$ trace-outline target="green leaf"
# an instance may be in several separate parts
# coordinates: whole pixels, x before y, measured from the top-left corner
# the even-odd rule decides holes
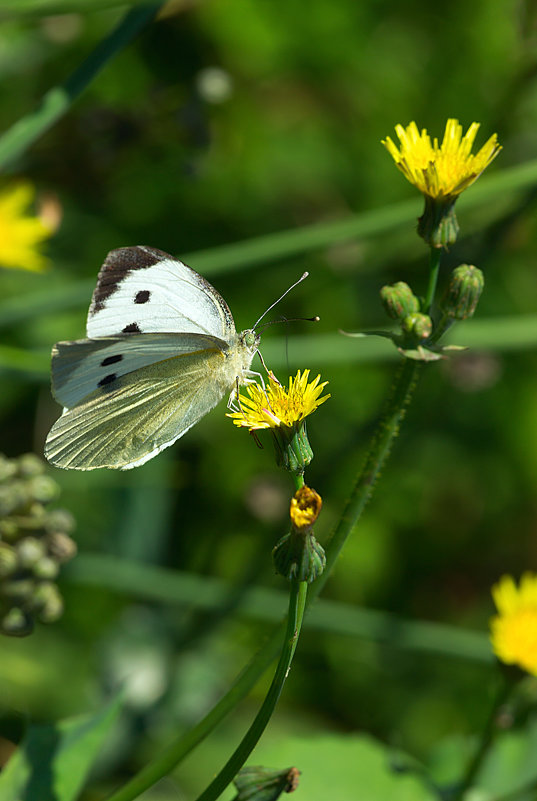
[[[0,798],[4,801],[74,801],[83,786],[87,774],[112,725],[118,716],[121,699],[119,695],[115,700],[96,714],[83,715],[50,724],[30,727],[23,741],[0,775]]]

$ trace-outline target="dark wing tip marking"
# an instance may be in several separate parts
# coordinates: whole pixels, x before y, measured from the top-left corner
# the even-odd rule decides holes
[[[142,290],[136,293],[134,300],[134,304],[145,304],[150,298],[151,294],[149,290]]]
[[[140,328],[136,322],[129,324],[122,329],[122,333],[126,334],[131,333],[142,333],[142,332]]]
[[[104,308],[106,301],[116,290],[118,286],[127,275],[134,270],[147,268],[165,259],[173,259],[173,257],[163,251],[146,246],[137,246],[116,249],[109,252],[100,270],[90,309],[90,316],[96,314]]]

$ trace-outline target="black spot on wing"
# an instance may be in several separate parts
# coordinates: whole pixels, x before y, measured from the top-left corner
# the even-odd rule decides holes
[[[117,374],[113,373],[108,375],[107,375],[97,383],[99,387],[103,387],[108,385],[115,381],[117,377]]]
[[[124,355],[120,354],[116,355],[107,357],[101,361],[101,366],[108,366],[112,364],[114,364],[122,360]]]
[[[145,246],[136,246],[116,249],[109,252],[102,266],[98,276],[96,288],[94,292],[90,309],[90,317],[103,309],[107,300],[115,291],[128,274],[134,270],[147,268],[165,259],[173,259],[173,257],[163,251]]]
[[[134,303],[139,304],[145,304],[149,300],[151,292],[147,290],[140,290],[136,295],[134,299]]]
[[[142,333],[142,332],[137,323],[132,323],[122,328],[122,333]]]

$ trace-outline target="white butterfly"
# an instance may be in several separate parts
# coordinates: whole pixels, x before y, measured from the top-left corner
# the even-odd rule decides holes
[[[229,307],[216,290],[200,275],[178,260],[159,250],[143,246],[116,249],[109,253],[100,271],[87,318],[87,339],[55,344],[52,353],[52,392],[57,401],[64,406],[63,413],[47,435],[45,457],[57,467],[85,470],[105,467],[127,469],[142,465],[184,434],[238,384],[247,383],[252,375],[250,366],[261,339],[253,328],[237,333]]]

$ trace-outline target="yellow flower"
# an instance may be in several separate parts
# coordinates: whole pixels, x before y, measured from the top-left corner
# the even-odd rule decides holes
[[[537,677],[537,575],[527,572],[522,577],[518,589],[512,577],[505,574],[491,590],[499,614],[491,619],[491,640],[494,652],[501,661],[509,665],[514,664]]]
[[[0,266],[35,271],[42,271],[46,266],[47,262],[40,252],[39,248],[42,242],[52,234],[52,227],[48,225],[39,218],[28,213],[28,209],[35,197],[35,190],[29,182],[21,182],[0,192]]]
[[[395,129],[400,142],[399,149],[389,136],[382,142],[392,156],[397,166],[409,181],[425,195],[432,198],[454,198],[474,182],[500,151],[501,148],[494,133],[476,154],[471,153],[475,138],[480,125],[476,122],[472,123],[465,135],[462,135],[462,128],[457,119],[452,118],[447,121],[442,145],[435,137],[432,143],[426,129],[419,131],[415,122],[411,122],[406,128],[398,124]]]
[[[308,381],[310,370],[306,369],[303,373],[299,370],[295,378],[290,377],[287,391],[270,372],[268,385],[265,389],[257,384],[246,385],[247,396],[241,394],[238,399],[240,410],[226,415],[233,419],[234,424],[240,427],[247,427],[251,431],[262,429],[272,429],[283,426],[290,427],[299,422],[316,410],[318,406],[331,396],[319,397],[328,382],[319,383],[320,379],[320,374],[309,384]]]

